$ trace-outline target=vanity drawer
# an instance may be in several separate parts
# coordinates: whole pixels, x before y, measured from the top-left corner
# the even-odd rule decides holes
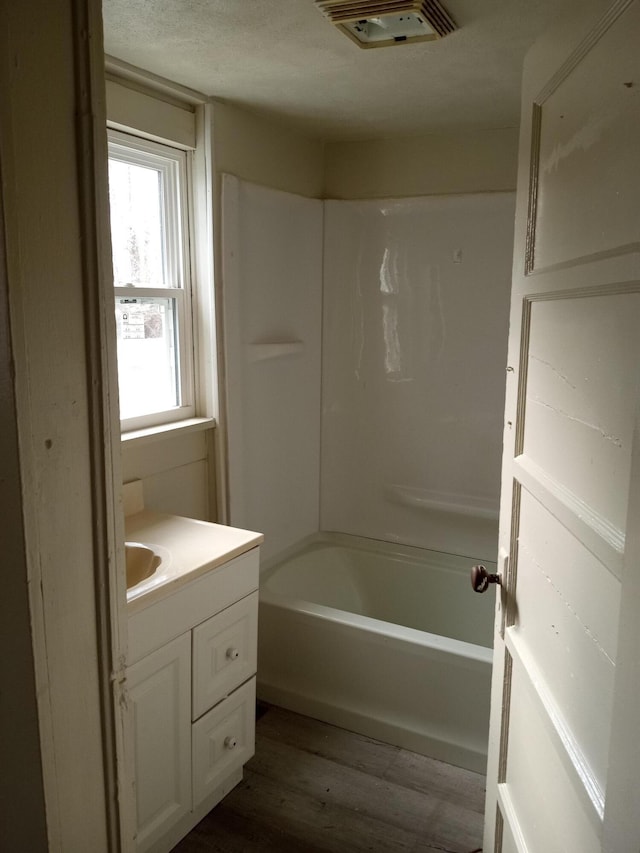
[[[226,776],[241,766],[253,756],[255,749],[255,707],[256,691],[255,677],[240,687],[226,699],[194,723],[192,729],[193,802],[195,808],[213,792]]]
[[[193,629],[193,640],[192,719],[196,720],[233,691],[236,687],[257,673],[257,635],[258,593],[254,592]]]
[[[177,587],[168,589],[166,595],[144,607],[144,599],[133,602],[138,609],[131,613],[128,620],[128,663],[133,663],[178,636],[252,592],[258,589],[259,577],[259,549],[257,547]]]

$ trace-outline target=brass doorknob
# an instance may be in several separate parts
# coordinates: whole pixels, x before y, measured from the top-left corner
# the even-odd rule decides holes
[[[475,592],[480,593],[484,593],[488,589],[489,585],[495,583],[500,585],[500,576],[497,574],[492,574],[488,573],[485,566],[481,565],[472,566],[471,573],[471,584]]]

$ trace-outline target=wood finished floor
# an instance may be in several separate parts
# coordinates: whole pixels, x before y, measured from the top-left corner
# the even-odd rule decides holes
[[[484,777],[272,706],[263,709],[256,726],[256,755],[245,767],[244,780],[174,849],[174,853],[326,853],[401,853],[470,853],[481,849],[484,801]]]

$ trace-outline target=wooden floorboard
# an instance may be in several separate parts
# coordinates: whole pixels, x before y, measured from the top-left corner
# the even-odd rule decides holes
[[[272,706],[258,718],[256,729],[256,754],[246,766],[244,780],[174,849],[174,853],[396,853],[471,853],[481,848],[484,800],[484,777]]]

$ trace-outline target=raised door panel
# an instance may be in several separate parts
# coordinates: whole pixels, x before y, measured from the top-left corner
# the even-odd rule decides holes
[[[517,586],[518,608],[516,624],[508,630],[507,643],[516,645],[522,657],[536,661],[537,668],[543,672],[546,688],[559,708],[575,744],[575,751],[581,754],[603,799],[605,789],[616,652],[620,589],[619,581],[562,525],[535,499],[523,489],[521,496]]]
[[[257,637],[258,593],[255,592],[195,628],[193,632],[193,708],[192,715],[195,720],[215,705],[242,683],[255,674],[257,667]]]
[[[149,850],[171,827],[191,810],[191,717],[190,712],[191,634],[185,634],[130,667],[127,672],[129,705],[132,716],[135,751],[135,778],[137,829],[136,847],[139,853]]]
[[[527,355],[523,365],[521,402],[524,407],[522,454],[552,477],[567,503],[581,502],[576,511],[588,508],[595,528],[621,552],[623,548],[637,380],[637,366],[640,360],[640,336],[637,331],[640,320],[640,293],[603,293],[596,287],[571,295],[567,292],[524,300],[523,346]]]
[[[523,847],[518,845],[512,831],[508,825],[504,825],[503,828],[502,849],[502,853],[523,853]]]
[[[499,787],[502,802],[510,803],[508,824],[511,832],[522,838],[526,853],[599,853],[599,828],[590,803],[582,796],[580,786],[576,784],[571,765],[562,759],[555,732],[549,722],[546,709],[530,685],[529,675],[516,659],[513,663],[511,712],[510,716],[509,749],[505,780]]]
[[[640,191],[637,142],[640,135],[640,111],[638,107],[638,33],[640,29],[640,6],[628,8],[624,27],[609,27],[596,42],[585,42],[583,51],[574,53],[568,64],[575,66],[561,69],[562,82],[552,79],[548,90],[542,92],[535,107],[534,136],[540,141],[534,147],[534,168],[536,172],[537,205],[533,268],[539,270],[600,255],[623,252],[638,246],[640,235],[640,210],[637,201]]]

